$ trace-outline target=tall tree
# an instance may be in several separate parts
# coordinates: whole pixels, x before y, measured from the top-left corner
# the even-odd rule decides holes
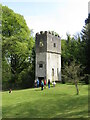
[[[2,22],[2,51],[3,61],[6,61],[9,66],[10,66],[11,70],[11,80],[13,83],[17,83],[20,74],[24,69],[28,69],[28,66],[30,66],[30,62],[31,58],[30,60],[32,54],[32,50],[34,43],[33,36],[32,38],[31,33],[29,29],[23,16],[19,14],[15,13],[14,12],[14,11],[5,6],[2,6],[2,19],[3,17]],[[5,67],[2,68],[5,69]]]
[[[90,14],[89,14],[87,19],[85,21],[85,26],[84,26],[81,34],[82,36],[82,40],[84,47],[85,54],[86,60],[86,70],[85,70],[87,74],[90,74]]]
[[[85,65],[86,61],[85,52],[84,43],[81,39],[81,38],[80,34],[74,35],[72,38],[68,33],[67,35],[67,39],[66,40],[62,40],[61,42],[62,43],[61,46],[62,53],[61,51],[62,55],[61,53],[62,63],[62,82],[65,83],[66,79],[65,81],[65,77],[63,77],[63,75],[65,72],[66,67],[70,65],[72,62],[72,61],[76,61],[78,64],[82,64],[83,68]],[[85,74],[83,73],[85,72],[81,72],[81,75]]]

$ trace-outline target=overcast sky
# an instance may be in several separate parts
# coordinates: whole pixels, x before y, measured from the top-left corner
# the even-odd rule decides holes
[[[64,38],[66,37],[66,33],[70,33],[72,35],[77,33],[80,32],[85,24],[85,20],[88,16],[88,4],[89,0],[2,0],[2,5],[5,5],[14,10],[14,12],[18,13],[24,16],[25,19],[29,28],[32,29],[33,29],[34,34],[34,36],[36,32],[43,31],[48,31],[48,30],[57,32],[62,38]]]

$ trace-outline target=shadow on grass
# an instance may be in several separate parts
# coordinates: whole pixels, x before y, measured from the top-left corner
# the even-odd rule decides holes
[[[85,110],[81,111],[83,110],[78,111],[78,109],[75,110],[67,111],[63,113],[59,114],[61,115],[57,115],[53,118],[61,118],[59,117],[63,116],[63,118],[78,118],[76,117],[80,118],[86,118],[87,120],[88,116],[88,111]],[[81,119],[81,120],[82,120],[83,119]]]
[[[35,88],[34,91],[43,91],[41,89],[37,88]]]
[[[67,99],[67,96],[66,98],[58,97],[59,96],[55,97],[52,97],[52,99],[47,96],[47,98],[45,97],[39,97],[37,100],[33,101],[35,100],[28,102],[22,102],[18,104],[15,104],[11,106],[3,107],[3,117],[9,118],[13,117],[20,118],[64,118],[66,117],[71,118],[69,117],[74,118],[79,117],[77,118],[83,117],[81,118],[86,117],[87,117],[88,113],[87,109],[85,107],[86,106],[85,96],[83,96],[77,99],[77,98],[78,97],[74,98],[71,97]],[[85,110],[83,109],[85,108]]]

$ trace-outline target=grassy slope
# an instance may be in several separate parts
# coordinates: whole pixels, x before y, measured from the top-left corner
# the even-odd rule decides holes
[[[20,90],[14,91],[10,94],[7,92],[3,92],[2,96],[3,98],[3,109],[2,107],[3,114],[3,118],[13,118],[11,117],[20,118],[64,118],[62,117],[71,118],[88,117],[88,86],[84,85],[79,85],[80,94],[78,95],[76,95],[76,91],[74,85],[65,85],[59,84],[61,85],[57,85],[54,89],[53,87],[49,89],[44,89],[42,92],[40,88],[32,89]]]

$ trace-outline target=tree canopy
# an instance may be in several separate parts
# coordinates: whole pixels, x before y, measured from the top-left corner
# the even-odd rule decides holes
[[[90,13],[88,17],[85,21],[85,27],[84,25],[81,35],[82,33],[82,39],[84,46],[85,51],[86,65],[86,73],[89,74],[90,74]]]
[[[15,84],[19,82],[23,83],[22,82],[22,79],[20,82],[20,74],[27,69],[30,65],[31,67],[30,62],[32,62],[31,58],[32,54],[32,49],[34,45],[34,40],[32,36],[31,35],[31,31],[29,29],[23,16],[14,12],[14,11],[10,9],[6,6],[2,6],[2,51],[3,67],[3,77],[4,77],[6,73],[8,77],[7,76],[8,80],[6,81],[9,81]],[[9,72],[7,74],[7,70],[8,68]],[[6,78],[3,78],[3,83],[5,79]]]

